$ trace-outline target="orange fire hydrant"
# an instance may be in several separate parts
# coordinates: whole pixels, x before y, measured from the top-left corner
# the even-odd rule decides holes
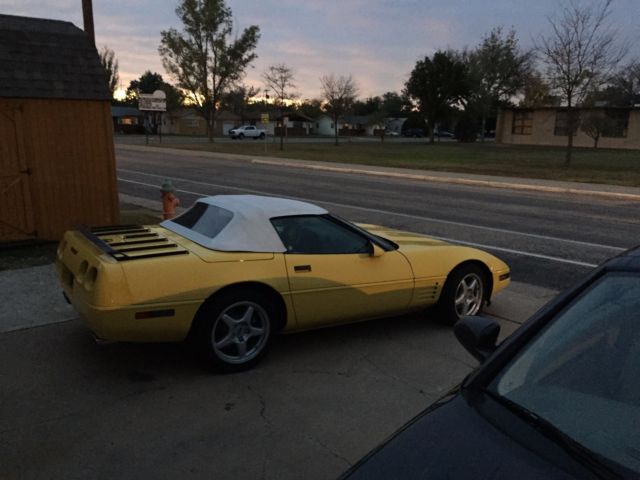
[[[164,220],[171,219],[175,217],[176,213],[176,207],[180,204],[180,200],[175,194],[175,188],[172,183],[169,179],[165,179],[163,183],[160,188],[163,206],[163,214],[162,216]]]

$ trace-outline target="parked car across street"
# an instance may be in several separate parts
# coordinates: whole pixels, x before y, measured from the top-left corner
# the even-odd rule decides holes
[[[247,125],[238,127],[229,130],[229,136],[233,139],[239,139],[241,140],[245,138],[264,139],[266,135],[266,130],[260,129],[253,125]]]

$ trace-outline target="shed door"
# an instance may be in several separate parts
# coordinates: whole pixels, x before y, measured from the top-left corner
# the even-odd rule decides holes
[[[21,109],[0,107],[0,198],[3,202],[0,206],[0,241],[9,241],[29,239],[35,237],[33,213],[29,185],[29,177],[30,173],[26,162],[23,138],[22,117]]]

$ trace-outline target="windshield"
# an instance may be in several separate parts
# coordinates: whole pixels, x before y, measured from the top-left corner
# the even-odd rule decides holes
[[[616,273],[606,275],[593,285],[546,326],[508,365],[490,385],[489,391],[519,405],[550,423],[558,429],[593,452],[640,474],[640,275]]]

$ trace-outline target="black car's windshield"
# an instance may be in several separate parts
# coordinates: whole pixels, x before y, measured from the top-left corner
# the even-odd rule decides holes
[[[595,453],[631,471],[640,473],[640,275],[611,273],[604,276],[563,311],[531,340],[495,379],[488,388],[492,393],[515,403],[543,419],[574,440]]]

